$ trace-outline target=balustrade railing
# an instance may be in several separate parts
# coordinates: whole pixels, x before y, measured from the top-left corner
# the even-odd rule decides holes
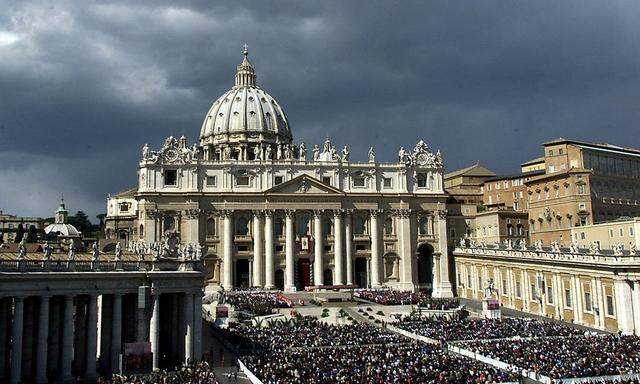
[[[0,258],[0,273],[58,272],[110,272],[131,271],[135,272],[140,271],[203,271],[203,264],[201,260],[166,259],[161,259],[153,261],[143,260],[108,261],[82,260],[64,260],[26,259],[4,259]]]

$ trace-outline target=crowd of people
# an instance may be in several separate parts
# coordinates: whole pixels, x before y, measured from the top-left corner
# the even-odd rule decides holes
[[[311,318],[302,318],[291,325],[278,325],[272,328],[238,327],[229,332],[237,336],[234,341],[244,345],[244,355],[239,358],[264,384],[310,383],[314,384],[335,383],[345,384],[352,383],[450,383],[454,384],[503,382],[518,380],[515,374],[502,371],[474,360],[450,354],[436,346],[418,343],[368,324],[342,325],[328,325]]]
[[[245,311],[257,316],[271,314],[275,308],[288,308],[292,307],[291,301],[281,294],[277,292],[251,291],[239,291],[224,294],[220,303],[230,304],[238,311]]]
[[[175,371],[162,371],[144,374],[128,375],[122,375],[114,374],[110,379],[102,378],[98,379],[97,384],[219,384],[220,382],[217,378],[212,369],[205,361],[200,363],[187,365]]]
[[[454,309],[459,307],[459,301],[455,299],[433,298],[428,293],[422,292],[415,292],[398,291],[385,289],[383,290],[362,290],[354,292],[354,297],[383,305],[417,305],[422,308],[436,310],[447,310]]]
[[[459,344],[463,348],[468,349],[474,352],[554,379],[604,376],[611,375],[640,373],[640,337],[619,335],[587,335],[562,338],[547,338],[483,341],[472,341]]]
[[[407,316],[392,325],[412,333],[444,342],[456,340],[497,339],[519,337],[571,336],[584,334],[585,332],[557,323],[528,319],[516,318],[488,319],[465,319],[460,316],[448,317],[433,317]]]

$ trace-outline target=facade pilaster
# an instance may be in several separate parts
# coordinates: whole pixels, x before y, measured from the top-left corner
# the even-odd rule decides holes
[[[618,326],[619,330],[625,333],[634,333],[633,305],[629,305],[632,301],[632,293],[630,284],[626,280],[620,279],[619,280],[615,280],[614,285],[616,296],[616,303]]]
[[[152,366],[154,371],[159,371],[159,359],[160,355],[159,342],[160,341],[159,336],[160,328],[159,324],[160,320],[160,301],[161,296],[160,292],[153,292],[152,309],[152,313],[150,321],[149,332],[149,340],[151,345],[152,359]]]
[[[74,325],[75,308],[74,297],[68,294],[65,298],[63,322],[63,349],[61,365],[61,376],[63,382],[68,382],[73,380],[72,367],[72,363],[74,356],[74,345],[75,323]]]
[[[119,371],[119,358],[122,346],[122,294],[118,293],[114,293],[113,296],[112,319],[112,323],[111,362],[111,368],[113,372]]]
[[[435,218],[435,226],[437,227],[438,245],[439,251],[441,255],[440,262],[440,284],[438,297],[449,298],[454,297],[449,275],[449,256],[447,242],[446,219],[446,211],[441,210],[436,212]]]
[[[414,246],[415,242],[414,230],[412,230],[412,223],[414,222],[410,209],[399,209],[394,212],[396,225],[396,229],[400,262],[399,278],[400,282],[400,290],[413,291],[418,283],[417,268],[417,261],[415,255],[416,251]]]
[[[345,252],[346,274],[346,284],[351,285],[354,283],[353,278],[353,238],[352,215],[351,210],[346,210],[345,215]]]
[[[87,319],[87,332],[86,355],[86,375],[87,381],[92,382],[97,378],[97,336],[97,295],[94,294],[89,295]]]

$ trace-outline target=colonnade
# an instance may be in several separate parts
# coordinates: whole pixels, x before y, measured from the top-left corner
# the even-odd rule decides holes
[[[202,355],[202,291],[176,293],[154,290],[150,287],[141,287],[137,293],[123,292],[72,294],[17,295],[0,297],[0,381],[15,384],[25,380],[43,383],[52,381],[73,382],[78,376],[89,382],[95,382],[99,372],[106,374],[120,370],[124,343],[149,342],[153,354],[152,369],[160,369],[161,356],[187,361],[199,359]],[[161,315],[163,324],[171,329],[176,329],[178,342],[165,340],[161,342]],[[162,305],[177,306],[162,311]]]
[[[358,242],[368,237],[369,245],[368,254],[370,266],[368,280],[370,286],[374,288],[382,287],[385,282],[383,275],[383,257],[386,248],[383,241],[382,224],[388,214],[394,218],[394,251],[400,258],[400,285],[406,289],[414,289],[417,282],[416,251],[418,240],[416,215],[407,209],[384,210],[376,209],[357,211],[349,209],[305,210],[295,210],[287,209],[279,212],[274,210],[262,210],[252,211],[253,258],[250,266],[251,286],[267,289],[275,288],[276,261],[274,231],[274,216],[284,216],[283,230],[284,238],[284,291],[295,291],[295,264],[297,256],[296,243],[297,239],[295,230],[297,213],[312,213],[312,229],[309,237],[313,242],[313,249],[308,251],[313,265],[310,271],[314,287],[328,284],[324,280],[324,272],[332,263],[333,269],[331,286],[354,285],[354,218],[355,214],[366,215],[369,223],[367,236],[358,235]],[[221,283],[224,289],[229,290],[234,289],[234,271],[235,251],[234,238],[235,218],[238,213],[231,210],[220,210],[219,214],[222,222],[222,232],[221,236],[222,250]],[[431,228],[426,236],[431,236],[432,240],[438,239],[438,249],[444,248],[443,263],[448,263],[446,248],[446,230],[444,216],[429,214],[428,219]],[[448,275],[448,267],[438,266],[433,271],[446,275],[434,277],[451,292]],[[323,232],[323,221],[326,217],[332,220],[332,238]],[[332,241],[332,252],[325,249],[325,241]],[[332,262],[325,255],[333,256]]]

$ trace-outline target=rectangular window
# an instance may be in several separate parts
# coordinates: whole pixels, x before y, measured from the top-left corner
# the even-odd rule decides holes
[[[507,296],[509,295],[509,291],[507,283],[507,280],[503,279],[502,282],[502,287],[503,293],[506,297]]]
[[[633,227],[629,227],[629,236],[634,236],[634,229]]]
[[[572,306],[572,298],[570,289],[566,289],[564,290],[565,296],[565,306],[569,308],[573,307]]]
[[[418,173],[417,177],[418,187],[421,188],[427,188],[428,186],[428,177],[426,173]]]
[[[522,292],[521,283],[522,282],[518,281],[516,283],[516,296],[517,298],[521,298],[522,296]]]
[[[550,304],[554,304],[553,287],[551,286],[547,286],[546,294],[547,298],[547,302]]]
[[[611,229],[609,231],[609,235],[612,239],[614,236],[614,231],[615,230]]]
[[[365,187],[366,181],[364,177],[360,176],[357,176],[353,178],[353,186],[356,187]]]
[[[467,274],[467,286],[470,288],[472,284],[472,279],[470,274]]]
[[[384,177],[386,178],[383,178],[383,187],[386,188],[391,188],[392,186],[392,179],[388,177]]]
[[[164,186],[177,186],[177,170],[165,170],[164,173]]]
[[[278,185],[283,183],[283,176],[275,176],[274,183],[274,185]]]
[[[623,228],[619,228],[619,236],[622,237],[624,236],[624,233]]]
[[[577,190],[579,195],[580,194],[584,194],[585,192],[585,186],[583,185],[578,185]]]
[[[584,302],[585,308],[584,306],[585,311],[590,312],[592,311],[592,307],[591,294],[590,292],[585,292],[584,295]]]
[[[538,298],[537,290],[535,284],[531,284],[530,286],[531,298],[533,300],[537,300]]]
[[[332,185],[331,184],[331,177],[329,176],[326,176],[322,177],[322,183],[328,186]]]
[[[206,176],[206,186],[211,187],[215,187],[217,183],[217,178],[214,174],[213,176]]]
[[[608,316],[615,316],[615,312],[614,308],[613,297],[609,295],[607,295],[606,298],[606,307],[607,305],[606,311],[608,312],[606,312]]]
[[[249,186],[250,184],[250,177],[248,176],[237,176],[236,179],[236,185],[239,186]]]

